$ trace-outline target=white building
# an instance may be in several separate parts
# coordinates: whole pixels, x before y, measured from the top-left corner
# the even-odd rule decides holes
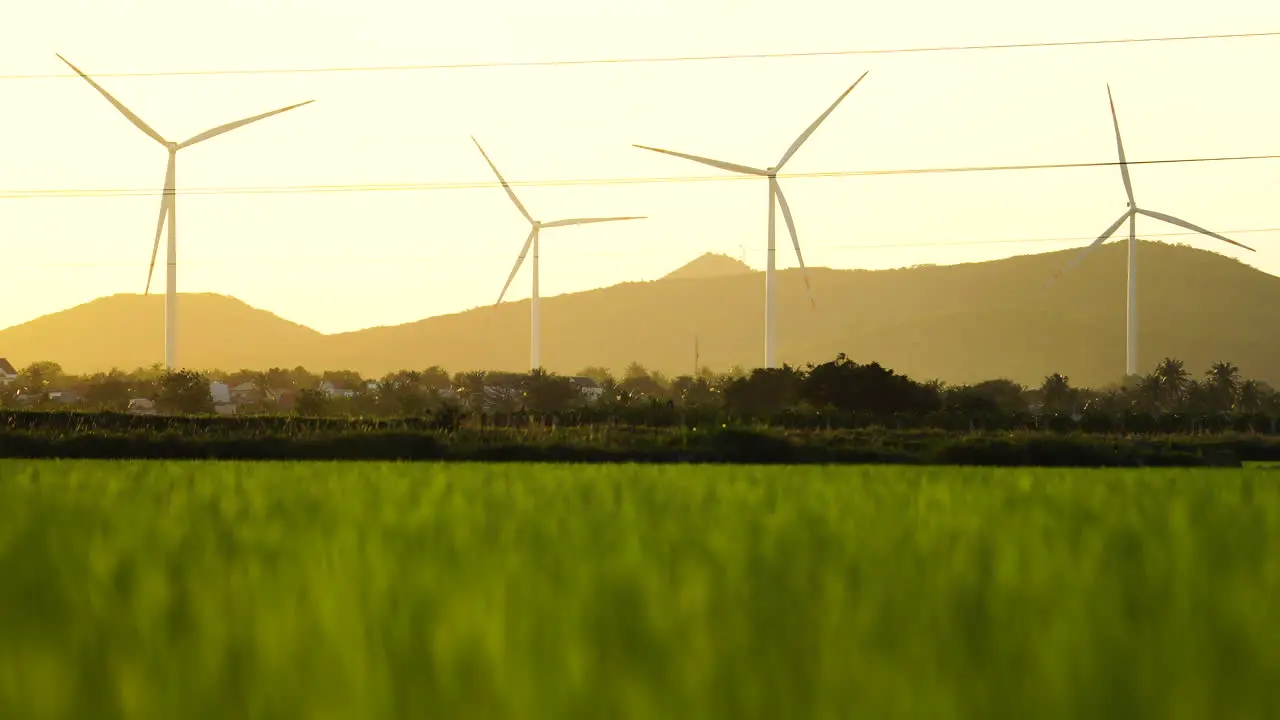
[[[132,414],[147,415],[156,415],[154,401],[144,398],[134,398],[129,401],[127,412]]]
[[[585,377],[570,377],[570,381],[579,391],[584,397],[589,404],[597,402],[604,393],[604,389],[593,379]]]
[[[331,398],[336,397],[343,397],[347,398],[354,397],[356,392],[341,386],[329,380],[323,380],[319,386],[319,390],[327,396]]]
[[[229,385],[225,383],[213,380],[210,384],[210,395],[212,400],[215,405],[223,405],[231,403],[231,391]]]

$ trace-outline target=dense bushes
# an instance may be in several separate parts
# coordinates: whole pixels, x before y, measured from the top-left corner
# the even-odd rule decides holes
[[[721,426],[654,427],[594,424],[549,426],[539,424],[449,427],[433,419],[377,420],[320,419],[273,416],[233,418],[203,417],[142,417],[120,414],[35,413],[0,413],[0,457],[330,460],[467,460],[504,461],[782,463],[883,463],[1052,466],[1231,466],[1247,460],[1280,461],[1280,438],[1244,434],[1120,436],[1073,433],[975,431],[962,433],[933,429],[890,429],[882,427],[825,430]]]
[[[1050,374],[1038,388],[1027,388],[1003,378],[954,388],[937,381],[919,382],[875,363],[860,364],[841,354],[830,362],[798,368],[734,370],[720,376],[704,368],[695,375],[671,379],[633,363],[619,382],[603,368],[585,368],[577,378],[540,371],[527,373],[471,372],[450,376],[441,368],[390,373],[373,382],[347,370],[314,375],[301,368],[200,374],[184,371],[168,373],[156,368],[131,374],[115,372],[89,378],[69,378],[54,363],[36,363],[24,370],[18,382],[0,392],[0,407],[48,411],[71,408],[117,412],[129,409],[195,417],[213,412],[211,379],[220,381],[217,411],[236,413],[250,427],[273,433],[321,426],[326,422],[373,431],[438,431],[465,428],[591,427],[714,428],[762,425],[789,431],[841,430],[880,427],[902,430],[929,428],[954,432],[1023,432],[1125,434],[1277,433],[1280,395],[1260,383],[1243,379],[1231,363],[1217,363],[1197,382],[1177,360],[1164,359],[1149,376],[1130,378],[1115,387],[1093,390],[1072,387],[1067,376]],[[170,428],[169,420],[103,415],[94,423],[113,428]],[[210,433],[223,426],[208,418],[199,421]],[[54,428],[61,422],[56,413],[44,421]]]

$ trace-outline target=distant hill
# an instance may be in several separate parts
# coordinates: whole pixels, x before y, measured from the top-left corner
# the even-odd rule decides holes
[[[70,373],[84,373],[117,368],[130,369],[149,366],[164,359],[164,295],[119,294],[103,298],[0,331],[0,351],[19,367],[36,360],[54,360]],[[198,368],[220,368],[230,370],[276,366],[293,367],[308,359],[321,357],[326,337],[318,332],[226,296],[211,294],[179,294],[180,317],[178,351],[183,364]]]
[[[859,362],[877,361],[918,378],[963,383],[998,377],[1038,384],[1047,373],[1063,372],[1076,384],[1099,385],[1117,380],[1124,368],[1125,248],[1118,243],[1105,246],[1053,288],[1045,286],[1075,250],[953,266],[929,266],[881,271],[810,270],[817,310],[810,308],[798,270],[779,272],[779,359],[792,364],[826,361],[842,351]],[[701,363],[717,369],[758,366],[763,358],[763,274],[747,270],[703,275],[680,272],[730,267],[733,259],[706,255],[665,278],[543,299],[544,363],[554,372],[571,373],[591,364],[621,370],[632,360],[673,375],[692,371],[694,335],[699,338]],[[355,369],[367,375],[438,364],[452,371],[475,369],[527,370],[529,330],[528,299],[395,326],[326,336],[221,295],[184,295],[180,350],[185,365],[229,369],[272,366]],[[1165,356],[1179,357],[1197,374],[1217,360],[1231,360],[1246,374],[1280,386],[1280,382],[1280,279],[1224,256],[1187,247],[1143,242],[1139,250],[1141,368],[1146,372]],[[150,364],[161,358],[163,298],[118,295],[0,331],[0,354],[20,366],[35,359],[53,359],[72,372]]]
[[[667,275],[663,279],[702,279],[732,275],[748,274],[754,272],[751,267],[741,261],[722,254],[706,253]]]

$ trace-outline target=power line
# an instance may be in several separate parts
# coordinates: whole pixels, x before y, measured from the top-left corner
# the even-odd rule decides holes
[[[214,195],[430,191],[484,189],[500,187],[499,182],[488,180],[472,182],[404,183],[359,183],[339,185],[289,185],[242,187],[218,187],[179,189],[178,195]],[[1120,165],[1118,161],[1057,163],[868,170],[858,170],[779,174],[780,179],[823,179],[827,178],[1043,170],[1112,167]],[[760,180],[758,176],[736,175],[710,176],[622,177],[586,179],[507,181],[510,186],[537,187],[587,186]],[[58,189],[0,190],[0,199],[69,198],[135,196],[154,196],[161,192],[155,188],[100,188],[96,189]],[[1127,165],[1152,165],[1280,159],[1280,154],[1230,156],[1128,161]]]
[[[562,67],[567,66],[639,64],[848,56],[903,54],[1074,47],[1276,37],[1280,31],[1217,34],[996,44],[986,44],[822,51],[610,58],[572,59],[537,61],[494,61],[432,64],[344,66],[171,71],[95,72],[94,77],[139,77],[292,74],[387,72],[504,68]],[[75,78],[75,74],[59,73],[55,74],[22,74],[0,75],[0,80],[21,80]]]
[[[846,245],[814,245],[808,250],[848,250],[852,251],[932,247],[955,247],[1000,244],[1033,244],[1070,242],[1081,243],[1095,240],[1097,236],[943,241],[920,243],[898,243]],[[436,262],[443,259],[457,259],[457,253],[448,255],[377,257],[324,258],[308,257],[279,261],[269,260],[259,265],[281,264],[304,265],[397,264]],[[140,262],[78,262],[18,263],[6,262],[5,267],[92,268],[115,267],[139,268]],[[574,257],[652,257],[652,251],[617,252],[575,251]],[[244,265],[242,260],[183,260],[184,266]],[[1221,231],[1224,236],[1263,233],[1280,233],[1280,227],[1240,229]],[[1189,236],[1200,235],[1193,232],[1142,233],[1138,239]],[[731,250],[721,249],[721,254],[733,256]],[[753,253],[762,251],[746,248],[747,252]]]

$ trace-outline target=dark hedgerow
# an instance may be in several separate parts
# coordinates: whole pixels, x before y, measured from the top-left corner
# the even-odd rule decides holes
[[[529,421],[481,427],[421,417],[397,420],[380,420],[259,416],[237,417],[0,412],[0,458],[112,458],[295,460],[444,460],[597,462],[786,463],[863,463],[1105,467],[1178,466],[1237,466],[1243,461],[1280,461],[1280,436],[1235,433],[1146,435],[1098,434],[1025,429],[957,431],[909,425],[823,429],[730,425],[709,428],[618,425],[545,425]]]

